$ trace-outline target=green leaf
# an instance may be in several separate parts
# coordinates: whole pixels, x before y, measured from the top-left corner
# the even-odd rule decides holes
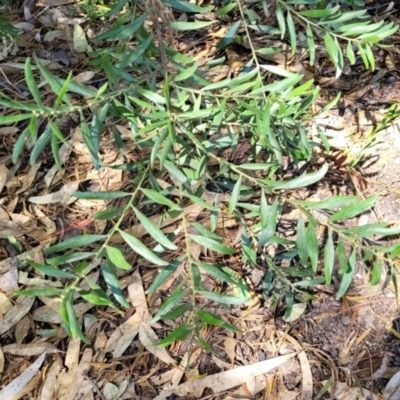
[[[37,106],[42,107],[43,107],[42,101],[42,97],[40,93],[37,85],[32,72],[31,61],[30,57],[29,56],[26,60],[25,65],[25,79],[27,83],[29,90],[33,97]]]
[[[348,289],[353,279],[353,277],[355,270],[356,253],[356,249],[353,249],[349,259],[348,266],[347,270],[344,272],[339,290],[336,296],[337,299],[341,298],[346,292]]]
[[[143,25],[147,18],[149,13],[146,12],[136,19],[125,25],[113,28],[99,35],[92,38],[92,40],[111,40],[115,41],[128,38],[130,36],[139,28]]]
[[[327,239],[324,250],[324,267],[325,281],[326,285],[330,285],[331,283],[333,271],[334,263],[334,245],[333,241],[332,232],[330,231],[329,230]]]
[[[213,10],[215,6],[211,6],[201,7],[195,4],[186,1],[176,0],[165,0],[162,2],[169,5],[173,8],[182,11],[186,12],[199,13],[205,13]]]
[[[78,289],[77,291],[82,298],[95,305],[100,306],[108,306],[114,309],[118,308],[115,305],[107,295],[102,289],[96,289],[92,292],[87,291],[82,289]]]
[[[72,335],[72,337],[79,337],[84,343],[89,344],[91,343],[89,339],[85,337],[80,327],[73,308],[71,301],[67,301],[66,304],[66,309],[68,317],[68,320]]]
[[[119,231],[122,237],[131,248],[145,259],[150,262],[154,263],[156,265],[164,266],[168,265],[168,262],[163,260],[146,247],[143,243],[133,236],[123,231]]]
[[[297,46],[296,45],[297,40],[296,35],[296,30],[294,24],[293,18],[289,10],[287,13],[287,24],[289,36],[291,47],[291,53],[294,54],[295,54]]]
[[[321,169],[313,173],[306,174],[304,175],[285,182],[278,182],[266,180],[263,180],[267,185],[271,187],[275,190],[288,189],[295,189],[308,186],[320,181],[325,175],[330,167],[326,162],[321,168]]]
[[[145,189],[141,188],[141,190],[145,196],[154,201],[155,203],[165,205],[174,210],[182,210],[182,208],[177,204],[167,198],[161,194],[149,189]]]
[[[174,260],[169,263],[166,267],[159,271],[157,275],[145,293],[147,294],[151,294],[152,293],[168,279],[168,278],[178,267],[185,259],[185,257],[183,256],[179,256]]]
[[[167,313],[164,314],[159,318],[163,320],[175,319],[183,315],[185,312],[193,309],[193,305],[190,303],[185,303],[181,305],[172,310]]]
[[[314,65],[315,61],[316,53],[315,44],[313,34],[313,32],[310,24],[307,24],[306,35],[306,40],[309,52],[310,61],[310,65]]]
[[[123,294],[118,280],[114,273],[108,267],[108,266],[101,264],[101,269],[105,282],[115,298],[123,307],[128,308],[130,307],[130,305],[126,300],[125,296]]]
[[[188,22],[180,22],[176,21],[168,24],[166,24],[166,27],[180,31],[198,30],[204,28],[213,24],[218,21],[208,21]]]
[[[197,315],[207,323],[214,326],[219,326],[232,331],[233,332],[242,332],[242,330],[234,326],[229,324],[223,320],[210,313],[206,311],[199,311],[198,310]]]
[[[213,301],[224,304],[233,305],[243,304],[251,300],[251,297],[236,297],[219,293],[206,291],[198,291],[195,293],[197,293]]]
[[[188,236],[192,239],[197,243],[213,251],[218,252],[222,254],[228,255],[233,254],[237,251],[228,247],[213,239],[198,235],[189,234]]]
[[[184,69],[178,73],[177,73],[173,79],[174,82],[178,82],[187,80],[188,79],[194,75],[197,70],[199,66],[199,63],[196,61],[191,67]]]
[[[332,9],[316,9],[312,10],[307,10],[301,11],[298,13],[306,17],[315,18],[321,18],[326,17],[331,15],[333,11]]]
[[[181,326],[177,328],[167,336],[167,337],[160,341],[155,343],[156,346],[161,346],[165,347],[175,341],[182,341],[186,339],[192,332],[192,330],[188,328],[188,326],[187,322],[186,322],[181,325]]]
[[[172,310],[179,301],[188,293],[189,289],[183,289],[182,287],[184,283],[184,281],[182,281],[177,287],[169,296],[167,300],[163,302],[158,311],[153,317],[150,321],[150,323],[154,323],[161,319],[163,315],[167,313]]]
[[[132,206],[132,208],[141,223],[143,227],[149,235],[165,248],[172,250],[176,250],[177,246],[173,244],[155,224],[143,214],[139,210]]]
[[[293,306],[294,300],[294,296],[292,288],[288,285],[287,285],[285,289],[285,294],[286,310],[283,318],[284,320],[288,320],[292,313]]]
[[[107,254],[107,255],[109,259],[112,263],[114,265],[118,268],[125,270],[130,270],[132,267],[125,259],[123,255],[119,249],[107,245],[105,246]]]
[[[44,253],[53,253],[63,251],[72,248],[76,248],[89,245],[97,241],[104,240],[107,236],[105,235],[80,235],[82,236],[75,237],[68,239],[63,242],[57,244],[44,249]]]
[[[239,199],[241,186],[242,178],[241,174],[239,177],[239,178],[235,184],[229,202],[229,208],[228,210],[229,214],[233,214],[234,211],[236,207],[237,203]]]
[[[261,234],[259,240],[259,246],[262,247],[266,245],[273,236],[276,230],[277,225],[278,203],[278,198],[275,198],[274,202],[269,206],[266,200],[264,192],[261,198],[260,212],[261,220]]]
[[[92,215],[91,218],[101,220],[110,220],[119,215],[123,212],[123,209],[121,208],[112,207],[105,210],[101,211],[100,211]]]
[[[281,39],[285,38],[286,28],[285,20],[282,9],[279,4],[280,3],[276,3],[276,16],[280,31],[281,31]]]
[[[382,270],[382,260],[378,259],[373,263],[373,267],[371,273],[371,279],[369,283],[372,286],[376,285],[380,282]]]
[[[74,252],[70,254],[65,254],[63,255],[50,258],[49,258],[45,261],[50,265],[54,266],[55,265],[59,265],[76,262],[77,261],[88,258],[93,256],[93,252]]]
[[[339,73],[337,72],[336,77],[338,77],[342,71],[343,67],[341,69],[340,62],[340,57],[341,51],[340,47],[336,41],[335,43],[335,41],[329,33],[325,33],[324,38],[325,47],[334,65]]]
[[[63,291],[62,289],[50,288],[40,288],[36,289],[29,289],[13,291],[11,292],[16,295],[33,296],[38,296],[36,297],[43,296],[49,296],[60,295],[64,292]]]
[[[225,47],[230,44],[233,40],[236,34],[236,33],[242,22],[240,18],[239,20],[232,24],[231,26],[225,35],[216,46],[217,49],[221,49]]]
[[[297,248],[301,264],[305,266],[307,264],[308,260],[307,240],[306,235],[306,230],[304,222],[302,215],[300,215],[298,220],[297,229],[297,236],[296,240]]]
[[[233,279],[222,270],[222,266],[217,266],[209,264],[200,263],[196,263],[196,264],[199,268],[215,278],[225,282],[233,285],[237,285],[237,281]]]
[[[313,271],[316,272],[318,267],[319,253],[319,249],[317,236],[316,232],[317,228],[317,225],[315,221],[310,220],[307,227],[306,232],[306,236],[307,250]]]
[[[130,193],[118,191],[105,191],[103,192],[75,192],[71,195],[79,199],[96,200],[112,200],[133,195]]]
[[[350,205],[337,212],[328,219],[333,222],[336,221],[341,221],[352,218],[370,209],[371,206],[379,199],[379,195],[376,194],[366,199]]]
[[[20,156],[23,150],[25,145],[25,141],[27,140],[30,135],[30,132],[28,127],[23,130],[23,131],[19,136],[15,144],[12,155],[12,161],[15,165],[17,163]]]

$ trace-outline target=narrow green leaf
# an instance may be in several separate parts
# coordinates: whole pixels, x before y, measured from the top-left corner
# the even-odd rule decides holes
[[[92,40],[111,40],[115,41],[128,38],[130,36],[145,22],[147,18],[149,13],[146,12],[136,19],[127,24],[117,27],[111,29],[99,35],[92,38]]]
[[[12,291],[12,293],[16,295],[33,296],[38,296],[36,297],[43,296],[49,296],[60,295],[64,292],[63,291],[62,289],[50,288],[40,288],[36,289],[31,289]]]
[[[234,211],[236,207],[237,203],[239,199],[241,186],[242,178],[241,174],[239,177],[239,178],[235,184],[235,185],[232,192],[231,197],[229,201],[229,208],[228,210],[229,214],[233,214]]]
[[[85,337],[80,327],[73,308],[71,301],[67,301],[66,303],[66,307],[70,329],[71,329],[72,337],[79,337],[84,343],[89,344],[91,343],[89,339]]]
[[[112,247],[107,245],[106,248],[107,255],[110,261],[118,268],[125,270],[130,270],[132,267],[125,259],[123,255],[119,249],[115,247]]]
[[[161,318],[159,319],[166,320],[170,320],[175,319],[181,316],[186,312],[193,309],[193,305],[190,303],[185,303],[168,312],[159,317]]]
[[[208,21],[188,22],[182,22],[176,21],[168,24],[166,24],[166,27],[180,31],[198,30],[206,27],[216,22],[217,21]]]
[[[93,256],[93,252],[74,252],[70,254],[63,254],[63,255],[50,258],[49,258],[45,261],[50,265],[55,266],[69,263],[73,263],[80,260],[88,258]]]
[[[160,308],[150,321],[150,323],[154,323],[158,321],[165,314],[172,310],[179,301],[188,293],[189,289],[184,289],[182,288],[184,281],[182,281],[182,283],[178,285],[176,289],[171,293],[167,300],[163,302]]]
[[[283,318],[286,320],[291,316],[293,307],[294,299],[294,294],[292,289],[288,284],[285,289],[285,294],[286,310]]]
[[[75,192],[74,191],[73,196],[79,199],[96,200],[112,200],[117,199],[122,197],[131,196],[132,194],[130,193],[118,191],[105,191],[103,192]]]
[[[251,297],[236,297],[219,293],[206,291],[199,291],[195,292],[207,298],[216,302],[224,304],[233,305],[243,304],[251,300]]]
[[[154,191],[150,189],[145,189],[141,188],[141,190],[145,196],[154,201],[155,203],[165,205],[174,210],[182,210],[182,208],[177,204],[167,198],[161,194]]]
[[[199,244],[213,251],[218,252],[222,254],[228,255],[233,254],[237,251],[228,247],[215,240],[198,235],[189,234],[189,237]]]
[[[237,285],[237,281],[233,279],[223,271],[221,266],[217,266],[209,264],[200,263],[196,263],[196,264],[199,268],[215,278],[225,282],[233,285]]]
[[[296,34],[296,30],[294,24],[293,18],[290,11],[288,9],[287,14],[287,24],[289,36],[291,47],[291,53],[294,54],[295,54],[297,46],[296,42],[297,42]]]
[[[173,244],[155,224],[143,214],[139,210],[132,206],[132,208],[141,223],[143,227],[149,235],[165,248],[172,250],[176,250],[177,246]]]
[[[379,199],[379,195],[376,194],[366,199],[358,202],[357,202],[346,207],[332,215],[329,219],[331,222],[337,221],[341,221],[352,218],[370,209],[371,206]]]
[[[121,208],[112,207],[105,210],[101,211],[100,211],[92,215],[91,218],[101,220],[110,220],[119,215],[123,212],[123,209]]]
[[[278,201],[277,197],[272,204],[268,205],[266,201],[265,195],[263,192],[261,199],[260,211],[261,221],[261,234],[259,240],[259,246],[262,247],[266,245],[273,236],[276,230],[278,219],[277,217],[278,213]]]
[[[27,83],[29,90],[32,95],[34,99],[36,104],[40,107],[43,107],[42,101],[42,97],[40,93],[34,77],[32,71],[31,60],[29,56],[26,60],[25,65],[25,79]]]
[[[275,190],[286,189],[295,189],[308,186],[320,181],[325,175],[330,167],[326,162],[319,170],[313,173],[306,174],[302,176],[298,177],[286,182],[278,182],[266,180],[263,180],[267,185],[271,187]]]
[[[175,341],[182,341],[186,339],[192,332],[192,330],[188,328],[188,326],[187,322],[186,322],[181,325],[181,326],[177,328],[167,336],[167,337],[160,341],[155,343],[156,346],[161,346],[165,347]]]
[[[225,35],[216,46],[217,49],[221,49],[225,47],[230,44],[233,40],[236,34],[236,33],[242,22],[240,18],[239,20],[232,24],[231,26]]]
[[[145,293],[147,294],[151,294],[152,293],[168,279],[168,278],[178,267],[185,259],[185,257],[182,256],[178,257],[169,263],[166,267],[159,271],[157,275]]]
[[[141,242],[133,236],[123,231],[119,231],[122,237],[131,248],[140,255],[147,260],[157,265],[164,266],[168,265],[168,263],[160,258],[150,250]]]
[[[53,253],[63,251],[72,248],[76,248],[89,245],[97,241],[104,240],[107,236],[105,235],[83,235],[71,238],[57,244],[44,249],[44,253]]]
[[[313,271],[316,272],[318,267],[319,253],[319,249],[317,236],[316,232],[317,228],[317,225],[315,221],[310,220],[307,227],[306,232],[306,236],[307,250]]]
[[[349,40],[346,49],[346,55],[351,65],[354,65],[356,60],[353,48],[353,42]]]
[[[344,272],[339,290],[336,296],[337,299],[340,299],[346,292],[350,286],[351,282],[352,282],[355,269],[356,253],[356,249],[353,249],[349,259],[348,266],[347,270]]]
[[[96,289],[92,292],[81,289],[76,290],[82,298],[95,305],[100,306],[108,306],[114,309],[118,309],[115,305],[107,295],[102,289]]]
[[[164,0],[164,3],[169,5],[173,8],[181,11],[195,13],[206,13],[211,11],[215,8],[214,6],[210,6],[202,7],[187,1],[179,0]]]
[[[123,294],[118,280],[114,273],[106,265],[102,264],[101,265],[101,270],[105,281],[108,287],[119,304],[126,308],[130,308],[130,305],[126,300],[125,296]]]
[[[242,330],[230,324],[210,313],[206,311],[199,311],[198,310],[197,315],[207,323],[214,326],[219,326],[232,331],[233,332],[242,332]]]
[[[372,286],[376,285],[380,282],[382,270],[382,260],[378,259],[374,261],[373,266],[371,273],[371,279],[369,283]]]
[[[314,65],[315,61],[315,48],[314,35],[310,24],[307,24],[306,37],[307,44],[308,48],[308,50],[310,53],[310,64],[313,65]]]
[[[281,39],[285,38],[286,28],[285,20],[282,9],[279,4],[280,3],[276,3],[276,16],[280,31],[281,31]]]
[[[327,239],[324,250],[324,267],[325,281],[326,285],[330,285],[331,283],[333,271],[334,263],[334,245],[333,241],[332,232],[330,231],[329,230]]]
[[[307,240],[306,235],[306,230],[304,222],[302,215],[300,215],[298,220],[297,229],[297,236],[296,240],[297,248],[301,264],[304,266],[307,264],[308,260]]]

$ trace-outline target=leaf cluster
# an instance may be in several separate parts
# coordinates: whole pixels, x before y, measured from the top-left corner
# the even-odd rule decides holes
[[[400,252],[399,246],[382,246],[375,238],[397,235],[400,230],[381,223],[349,228],[345,222],[367,211],[377,202],[377,195],[364,199],[351,196],[332,197],[318,203],[294,200],[288,195],[291,191],[316,184],[326,177],[330,165],[311,166],[314,148],[321,145],[329,152],[329,144],[322,129],[318,129],[319,143],[311,139],[307,127],[313,116],[309,110],[320,92],[312,80],[304,82],[303,76],[272,65],[260,65],[255,50],[240,74],[214,82],[208,80],[196,60],[157,41],[145,23],[155,10],[136,15],[134,7],[119,13],[128,4],[128,0],[119,0],[107,11],[107,16],[117,16],[111,28],[91,39],[108,44],[90,53],[91,68],[108,79],[98,90],[75,83],[71,74],[64,79],[53,75],[37,61],[27,60],[24,73],[32,101],[20,102],[1,95],[0,104],[15,112],[2,118],[3,124],[24,124],[11,158],[15,163],[26,150],[27,141],[32,144],[29,163],[34,164],[49,147],[60,171],[65,167],[59,153],[61,144],[68,145],[68,137],[57,128],[59,119],[70,113],[79,113],[81,133],[96,170],[106,166],[101,156],[101,137],[106,130],[112,131],[122,162],[108,167],[137,172],[128,191],[74,192],[75,198],[108,201],[110,207],[91,216],[95,219],[110,221],[112,227],[105,235],[88,235],[66,240],[45,249],[47,259],[44,265],[29,261],[29,266],[49,279],[61,279],[65,285],[63,289],[47,287],[30,288],[17,292],[22,295],[58,296],[61,301],[60,311],[66,332],[87,342],[75,305],[85,302],[117,309],[130,307],[118,282],[122,272],[132,268],[124,256],[128,247],[140,258],[160,269],[146,293],[153,293],[174,275],[181,277],[170,296],[160,305],[151,322],[176,318],[181,325],[159,342],[163,346],[190,337],[208,350],[213,350],[203,337],[204,329],[210,325],[237,331],[236,327],[204,309],[201,299],[207,299],[222,306],[248,303],[253,294],[240,274],[218,262],[208,262],[194,255],[198,248],[219,260],[239,253],[243,265],[256,269],[262,263],[266,271],[263,283],[263,298],[274,306],[284,297],[286,305],[286,318],[290,318],[295,304],[312,298],[312,287],[331,283],[334,275],[341,284],[337,296],[344,296],[351,283],[358,261],[371,272],[371,284],[377,284],[385,267],[394,275],[395,261]],[[215,11],[217,16],[228,14],[237,7],[241,14],[240,23],[234,23],[220,43],[220,49],[232,42],[241,24],[247,29],[265,29],[284,38],[287,33],[294,53],[297,45],[296,20],[304,23],[311,60],[315,55],[315,37],[323,39],[327,51],[339,73],[343,68],[342,43],[347,43],[347,57],[354,63],[354,45],[366,65],[373,66],[371,47],[394,32],[392,24],[372,24],[364,11],[344,11],[331,3],[322,10],[319,0],[275,1],[278,27],[257,26],[257,15],[241,8],[240,2],[232,2]],[[122,120],[126,121],[132,135],[131,141],[142,150],[143,158],[135,163],[127,160],[124,141],[115,125]],[[240,247],[229,246],[221,232],[221,222],[227,214],[238,223],[240,231]],[[298,210],[298,219],[294,225],[295,235],[289,239],[278,231],[284,210],[287,206]],[[133,213],[154,245],[122,229],[124,218],[129,213]],[[225,148],[236,150],[244,140],[250,144],[250,153],[245,161],[240,162],[220,156]],[[211,9],[183,1],[167,0],[168,7],[189,13],[204,13]],[[181,247],[177,246],[177,234],[164,232],[163,220],[178,221],[183,237]],[[172,22],[168,28],[184,31],[203,28],[209,23],[190,22]],[[297,175],[284,175],[284,163],[288,158],[294,166],[305,164],[308,170]],[[140,206],[147,204],[163,205],[161,218],[149,218]],[[186,211],[193,205],[207,214],[206,224],[192,219]],[[40,89],[45,83],[54,95],[51,107],[43,103]],[[104,280],[104,286],[91,276],[92,270],[99,270]],[[207,277],[217,283],[214,291],[207,289],[203,283]],[[225,59],[216,59],[206,67],[218,67]],[[39,119],[47,121],[45,131],[38,131]],[[112,201],[124,197],[123,206],[114,206]],[[326,111],[338,101],[338,96],[321,111]],[[72,101],[72,95],[81,97],[80,106]],[[113,240],[117,235],[124,243],[118,247]],[[263,0],[263,13],[271,12]],[[317,233],[322,226],[325,234],[320,237]],[[137,45],[131,48],[127,42],[135,41]]]

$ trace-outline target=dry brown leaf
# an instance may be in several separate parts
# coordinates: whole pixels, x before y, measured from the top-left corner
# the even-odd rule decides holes
[[[0,391],[0,399],[12,399],[20,393],[21,388],[26,387],[31,380],[32,380],[39,370],[46,356],[46,353],[44,353],[31,365],[20,375],[8,384],[5,388]]]
[[[56,353],[60,351],[51,343],[43,342],[41,343],[36,343],[20,344],[14,343],[9,345],[3,346],[4,353],[8,353],[16,355],[29,357],[41,354],[44,352],[51,353]]]
[[[287,355],[274,358],[257,363],[236,368],[196,380],[184,383],[173,389],[169,394],[175,393],[176,395],[183,396],[201,388],[211,388],[215,393],[225,391],[233,387],[255,379],[255,377],[266,373],[279,366],[283,365],[288,360],[294,357],[298,353],[292,353]],[[161,400],[162,397],[158,396],[153,400]]]
[[[57,377],[61,370],[59,363],[55,360],[47,371],[46,377],[43,384],[41,388],[41,392],[39,400],[55,400],[55,394],[57,391]]]
[[[27,314],[22,320],[20,320],[16,326],[15,331],[15,339],[17,344],[22,344],[22,342],[27,335],[29,331],[30,327],[30,318]]]
[[[139,340],[148,351],[167,364],[177,365],[176,364],[175,360],[170,356],[165,348],[160,346],[153,345],[160,340],[149,325],[145,323],[141,323],[139,330]]]
[[[14,290],[18,290],[18,273],[19,259],[16,257],[10,257],[0,268],[0,290],[6,293],[9,293]]]
[[[69,342],[68,349],[66,354],[64,363],[68,370],[63,369],[58,376],[57,384],[59,388],[58,399],[56,400],[66,400],[71,389],[74,383],[74,379],[79,363],[79,357],[81,340],[78,338],[71,338]]]
[[[2,192],[5,185],[7,181],[7,169],[5,165],[6,164],[0,164],[0,193]]]
[[[4,367],[5,363],[4,353],[1,344],[0,346],[0,373],[1,375],[4,371]]]
[[[73,181],[66,184],[59,190],[55,192],[44,195],[38,196],[33,196],[28,199],[31,203],[40,204],[45,204],[60,203],[66,205],[70,204],[76,200],[76,198],[72,197],[72,193],[78,190],[79,185],[79,181]]]
[[[73,384],[66,400],[83,399],[87,395],[89,391],[93,388],[90,382],[85,381],[85,375],[88,371],[90,367],[89,363],[92,361],[93,351],[92,349],[85,349],[82,355],[81,360],[77,369],[73,380]]]
[[[372,393],[368,390],[363,388],[355,387],[349,387],[346,383],[340,382],[336,382],[334,391],[331,396],[336,400],[379,400],[379,397]],[[328,381],[322,381],[321,384],[324,385]]]
[[[19,296],[16,301],[14,305],[6,314],[2,320],[0,320],[0,335],[6,332],[15,325],[28,313],[32,306],[36,298],[32,297]]]
[[[293,346],[295,350],[299,352],[298,357],[300,363],[302,375],[302,388],[300,400],[312,400],[313,392],[313,379],[309,361],[305,352],[303,348],[300,343],[291,336],[284,333],[284,339],[290,342]],[[279,333],[283,336],[283,334],[280,331]]]

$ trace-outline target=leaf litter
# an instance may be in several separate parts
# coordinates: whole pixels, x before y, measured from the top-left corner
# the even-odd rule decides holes
[[[248,398],[262,392],[266,395],[306,399],[313,397],[313,375],[319,382],[318,389],[330,381],[322,381],[333,369],[327,360],[331,358],[353,378],[370,379],[362,373],[363,362],[371,363],[377,358],[377,369],[382,366],[383,350],[387,348],[380,338],[390,322],[395,321],[395,300],[391,285],[384,294],[359,289],[368,280],[360,275],[351,292],[340,302],[332,304],[323,289],[302,317],[292,320],[275,319],[271,311],[259,301],[247,304],[247,310],[235,309],[230,313],[224,309],[213,310],[225,320],[237,324],[244,331],[234,336],[218,328],[209,328],[204,334],[210,336],[215,353],[207,356],[187,340],[182,343],[174,342],[168,349],[153,345],[164,336],[163,325],[149,321],[162,302],[156,294],[144,294],[155,274],[146,264],[132,274],[119,276],[121,287],[127,289],[134,314],[125,319],[114,310],[81,303],[74,306],[77,318],[82,320],[93,347],[86,346],[77,338],[68,338],[60,327],[59,302],[49,296],[13,298],[10,292],[18,284],[48,289],[48,281],[40,280],[41,274],[35,277],[24,275],[25,260],[40,257],[44,243],[88,233],[101,234],[108,228],[87,217],[106,208],[109,204],[102,200],[80,200],[71,195],[82,185],[93,192],[123,190],[126,184],[125,174],[106,166],[98,172],[92,168],[90,155],[84,143],[80,129],[72,124],[65,129],[72,139],[62,156],[63,171],[59,171],[45,159],[30,166],[25,159],[11,165],[8,150],[14,145],[18,131],[3,131],[1,135],[10,134],[9,142],[0,155],[1,243],[11,236],[20,241],[26,250],[10,257],[11,252],[5,244],[1,252],[1,335],[0,368],[4,378],[0,397],[17,399],[29,395],[39,399],[60,399],[91,398],[123,399],[137,398],[138,386],[142,398],[166,398],[171,395],[196,397],[210,396],[211,390],[220,398]],[[29,48],[36,52],[40,61],[47,69],[67,72],[70,65],[86,68],[84,52],[91,51],[89,41],[92,34],[79,18],[70,18],[67,9],[73,2],[66,0],[41,1],[35,5],[44,9],[25,8],[25,21],[15,22],[22,30],[22,44],[3,49],[1,69],[15,96],[23,99],[26,88],[12,84],[22,72]],[[326,120],[327,136],[338,152],[334,159],[338,166],[344,150],[356,152],[354,136],[364,129],[381,121],[380,110],[372,109],[366,113],[358,110],[342,117],[339,108],[333,122]],[[340,88],[349,92],[342,99],[345,105],[373,104],[370,85],[354,90],[367,81],[341,82],[331,77],[318,76],[305,64],[284,52],[261,57],[296,72],[308,73],[329,90]],[[239,55],[230,49],[227,55],[229,68],[205,68],[200,72],[213,76],[214,83],[238,73],[244,66]],[[205,47],[189,46],[185,51],[196,56],[200,65],[215,55],[218,40],[226,35],[211,32]],[[125,161],[113,144],[113,136],[110,129],[100,140],[104,159],[109,166]],[[336,398],[368,398],[370,392],[339,382],[331,383]],[[371,191],[384,180],[388,182],[384,190],[398,196],[393,176],[381,173],[394,161],[390,156],[380,168],[379,182],[368,181]],[[235,220],[221,213],[216,224],[234,244],[239,227]],[[360,179],[351,177],[351,186],[343,180],[330,189],[330,193],[347,193],[354,189],[364,192]],[[159,214],[149,217],[162,230],[179,232],[174,216],[163,219]],[[42,41],[51,45],[43,52],[30,20],[33,15],[47,31]],[[126,225],[125,231],[138,239],[147,233],[141,224],[133,218]],[[161,287],[165,294],[171,293],[183,269],[179,267]],[[95,76],[91,70],[83,70],[75,79],[80,83],[90,86]],[[396,88],[380,92],[381,105],[398,99]],[[202,204],[183,207],[187,217],[201,215],[206,210]],[[387,398],[396,399],[397,382],[393,377],[383,393]],[[127,158],[136,160],[145,155],[127,144]],[[256,50],[268,46],[286,48],[283,42],[257,43]],[[363,342],[372,336],[373,353],[367,356]],[[197,257],[212,258],[214,254],[198,246]],[[205,191],[202,198],[206,203],[214,199],[215,191]],[[392,138],[399,133],[394,128],[385,130],[387,137]],[[365,313],[370,314],[368,322],[372,330],[365,330]],[[382,203],[381,210],[394,209],[392,204]],[[110,242],[122,243],[120,235],[116,234]],[[205,284],[214,287],[216,283],[209,277]],[[310,358],[317,367],[318,371],[310,369]],[[304,198],[317,195],[305,190]],[[91,279],[96,283],[100,276],[92,275]],[[44,362],[43,377],[38,374]],[[240,263],[233,255],[231,263]],[[121,131],[128,128],[122,125],[117,128]],[[315,354],[310,346],[320,349]],[[206,220],[203,224],[206,228],[210,222]],[[43,185],[42,176],[48,177]]]

